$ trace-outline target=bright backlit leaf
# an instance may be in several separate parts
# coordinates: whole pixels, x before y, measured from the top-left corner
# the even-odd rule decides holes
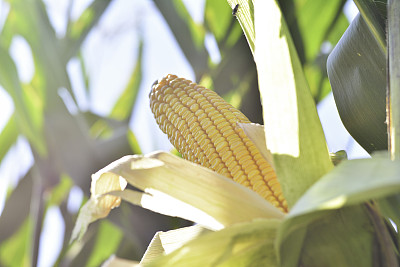
[[[272,219],[260,219],[252,222],[240,223],[217,232],[207,233],[186,244],[185,246],[149,264],[149,266],[230,266],[278,266],[276,255],[274,250],[276,231],[280,224],[280,220]]]
[[[282,14],[277,3],[273,1],[255,1],[255,50],[254,57],[257,65],[259,86],[262,100],[265,130],[267,147],[273,155],[275,169],[285,197],[290,208],[297,200],[311,185],[332,168],[332,164],[330,160],[324,134],[319,119],[314,102],[312,97],[289,32]]]

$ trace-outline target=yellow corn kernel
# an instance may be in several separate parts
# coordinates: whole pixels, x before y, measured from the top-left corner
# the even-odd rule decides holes
[[[237,123],[250,123],[246,116],[225,101],[214,92],[190,81],[173,75],[168,75],[153,85],[150,95],[150,106],[160,128],[168,137],[171,142],[182,155],[186,159],[202,165],[230,178],[252,189],[281,210],[287,212],[287,203],[283,196],[280,185],[272,167],[262,156]]]

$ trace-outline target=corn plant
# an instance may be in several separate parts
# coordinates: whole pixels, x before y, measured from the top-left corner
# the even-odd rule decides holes
[[[251,124],[243,115],[200,85],[169,75],[156,82],[150,96],[153,113],[160,126],[181,153],[184,159],[165,152],[156,152],[145,155],[125,156],[92,175],[91,199],[83,206],[72,237],[82,237],[89,223],[105,216],[123,200],[160,213],[181,217],[198,223],[194,226],[156,234],[140,263],[145,266],[394,266],[399,264],[399,238],[398,234],[400,174],[398,136],[398,59],[399,35],[395,30],[400,23],[398,2],[355,1],[360,11],[329,57],[327,68],[329,78],[341,118],[351,134],[373,157],[365,159],[343,160],[335,166],[330,156],[316,110],[315,102],[305,75],[305,66],[298,55],[286,21],[276,1],[228,1],[234,15],[240,23],[255,61],[263,111],[264,126]],[[257,156],[261,155],[273,167],[280,189],[271,191],[282,195],[287,203],[287,210],[283,209],[257,189],[268,184],[268,179],[260,179],[260,184],[253,186],[251,171],[245,170]],[[230,123],[236,134],[250,140],[230,143],[224,133]],[[244,143],[249,161],[242,160],[232,148],[237,143]],[[119,263],[121,259],[113,257],[108,261],[109,266]],[[252,154],[253,146],[261,154]],[[242,171],[245,178],[234,175]],[[140,190],[127,188],[128,183]]]
[[[68,61],[79,54],[80,46],[111,1],[95,0],[77,21],[69,21],[65,38],[57,38],[49,22],[42,1],[10,1],[11,8],[1,33],[0,66],[0,83],[13,99],[15,111],[0,135],[0,159],[21,134],[29,140],[35,159],[34,166],[11,193],[0,219],[0,260],[3,265],[16,266],[36,265],[42,224],[47,208],[56,205],[62,210],[66,226],[63,248],[55,265],[98,265],[109,257],[104,266],[141,264],[148,266],[397,266],[399,250],[399,197],[398,128],[398,48],[399,8],[395,1],[354,1],[361,12],[349,26],[342,10],[346,1],[245,1],[205,1],[204,23],[195,23],[182,1],[154,1],[194,72],[195,82],[169,75],[147,86],[155,119],[184,159],[168,152],[157,152],[142,155],[127,125],[142,75],[140,56],[129,83],[110,114],[104,117],[84,112],[72,115],[57,94],[58,87],[66,88],[74,97],[66,71]],[[346,160],[338,154],[329,153],[315,105],[332,90],[343,123],[354,138],[373,158]],[[14,34],[25,38],[35,55],[35,77],[27,84],[20,81],[14,64],[7,50]],[[73,229],[76,214],[68,214],[66,207],[67,195],[72,185],[79,185],[90,197],[82,207]],[[210,33],[216,42],[221,56],[220,61],[213,61],[204,44]],[[137,237],[144,233],[151,236],[155,228],[159,230],[144,251]],[[326,41],[336,45],[332,53],[319,49]],[[122,128],[124,136],[102,135]],[[158,216],[143,210],[150,210],[167,216]],[[126,202],[145,208],[139,210]],[[171,220],[173,216],[185,220]]]

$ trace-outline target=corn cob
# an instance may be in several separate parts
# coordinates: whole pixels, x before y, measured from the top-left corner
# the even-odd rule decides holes
[[[214,92],[204,87],[185,79],[172,75],[168,75],[160,81],[154,82],[150,95],[150,106],[158,124],[162,131],[167,134],[170,141],[182,155],[185,159],[209,168],[253,190],[277,207],[283,211],[287,212],[287,203],[283,196],[279,182],[271,165],[267,162],[237,123],[250,123],[247,117],[238,110],[226,102]]]

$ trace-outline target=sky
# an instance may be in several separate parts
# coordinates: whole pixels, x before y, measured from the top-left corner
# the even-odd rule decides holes
[[[141,146],[142,152],[147,153],[159,149],[168,150],[172,147],[167,138],[158,128],[149,107],[148,93],[153,82],[169,73],[173,73],[188,79],[194,79],[194,74],[171,33],[152,1],[134,0],[115,0],[110,6],[99,23],[88,37],[82,48],[82,53],[87,65],[87,72],[92,77],[96,77],[90,85],[90,97],[86,96],[79,62],[73,58],[68,65],[68,73],[71,79],[74,92],[79,96],[78,108],[82,110],[91,110],[102,115],[108,114],[125,86],[136,61],[139,40],[138,36],[142,38],[144,43],[143,60],[143,74],[141,87],[130,124]],[[331,93],[327,98],[320,103],[318,110],[326,136],[329,150],[334,152],[343,149],[347,151],[349,158],[368,157],[367,153],[352,139],[343,126],[337,112]],[[7,155],[0,166],[0,213],[4,204],[6,189],[10,186],[15,186],[19,177],[23,176],[31,165],[33,160],[29,147],[25,139],[21,137]],[[33,74],[33,65],[29,48],[22,38],[16,38],[12,44],[10,52],[16,63],[20,77],[24,81],[29,81]],[[44,230],[41,241],[41,249],[52,247],[56,253],[61,247],[60,240],[55,239],[54,231],[63,231],[63,225],[57,222],[60,215],[57,208],[52,208],[46,217]],[[62,37],[65,33],[66,12],[69,0],[46,0],[49,16],[58,36]],[[11,99],[0,86],[0,131],[13,111],[13,105]],[[197,23],[202,21],[203,1],[185,0],[186,5]],[[72,11],[72,19],[78,18],[82,11],[92,1],[86,0],[76,1]],[[72,211],[78,209],[83,194],[76,187],[73,192],[76,203],[68,203]],[[47,253],[45,257],[40,257],[38,265],[42,267],[51,266],[55,258]],[[0,1],[0,28],[5,18],[7,9],[4,3]],[[210,39],[207,46],[212,57],[218,60],[218,53]],[[345,9],[351,19],[357,10],[354,5],[348,4]],[[66,97],[65,91],[61,90],[60,94]],[[71,106],[72,110],[77,107]]]

